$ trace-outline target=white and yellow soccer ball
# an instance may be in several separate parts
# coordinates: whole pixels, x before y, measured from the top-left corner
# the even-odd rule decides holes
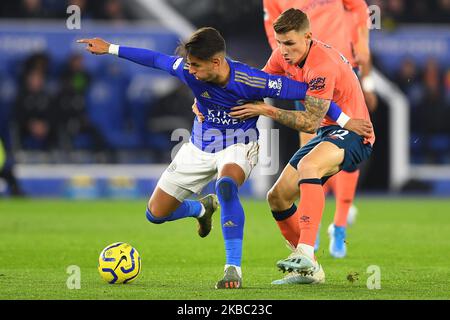
[[[122,283],[129,283],[137,278],[141,270],[141,259],[137,250],[127,243],[122,242],[119,242],[108,245],[100,254],[99,259],[98,270],[103,280],[111,284]]]

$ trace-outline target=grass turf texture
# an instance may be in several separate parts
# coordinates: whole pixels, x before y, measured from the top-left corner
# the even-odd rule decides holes
[[[246,217],[243,266],[244,288],[240,290],[214,290],[214,284],[223,275],[224,253],[219,214],[215,215],[214,228],[208,238],[200,239],[196,233],[196,219],[190,218],[155,226],[145,220],[145,201],[110,201],[0,200],[0,299],[450,299],[450,200],[377,199],[359,198],[356,203],[360,212],[355,226],[348,229],[348,258],[337,260],[329,256],[326,228],[332,220],[334,201],[328,201],[321,229],[321,247],[317,255],[326,272],[326,284],[313,286],[304,285],[274,286],[269,282],[282,276],[274,264],[278,260],[290,254],[264,201],[244,201]],[[135,282],[124,285],[110,285],[102,281],[97,270],[97,260],[100,252],[106,245],[119,241],[128,242],[138,250],[142,259],[142,272]],[[81,290],[70,290],[65,286],[68,275],[65,270],[70,264],[81,267]],[[381,290],[368,290],[366,284],[369,276],[366,272],[369,265],[378,265],[381,270]],[[349,281],[349,274],[355,281]]]

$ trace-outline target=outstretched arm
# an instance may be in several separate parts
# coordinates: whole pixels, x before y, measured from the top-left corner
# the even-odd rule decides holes
[[[168,72],[173,75],[180,77],[182,72],[177,72],[177,70],[183,70],[183,66],[179,67],[181,63],[182,58],[175,56],[171,56],[157,52],[152,50],[122,46],[111,44],[100,38],[95,38],[91,39],[85,39],[77,40],[78,43],[87,43],[86,50],[97,55],[108,54],[113,54],[136,63]],[[176,64],[179,59],[180,63]]]

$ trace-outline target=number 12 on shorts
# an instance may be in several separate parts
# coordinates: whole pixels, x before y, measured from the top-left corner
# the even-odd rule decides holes
[[[334,137],[339,139],[344,140],[344,136],[346,136],[349,132],[348,130],[344,130],[340,129],[341,130],[336,130],[332,131],[329,135],[330,137]]]

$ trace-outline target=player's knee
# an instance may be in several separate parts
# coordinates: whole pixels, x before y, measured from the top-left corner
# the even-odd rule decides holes
[[[301,176],[305,174],[310,174],[317,175],[319,172],[319,166],[314,162],[305,157],[306,158],[301,159],[297,166],[297,170]]]
[[[272,211],[279,211],[283,209],[286,205],[287,202],[285,198],[284,200],[283,194],[280,190],[279,188],[273,187],[267,192],[266,198]]]
[[[280,194],[276,188],[272,188],[267,192],[266,197],[266,198],[269,204],[271,205],[277,202],[279,199]]]
[[[215,186],[216,192],[219,197],[219,199],[223,199],[225,201],[230,201],[237,191],[237,185],[235,181],[231,178],[226,176],[218,179]]]

